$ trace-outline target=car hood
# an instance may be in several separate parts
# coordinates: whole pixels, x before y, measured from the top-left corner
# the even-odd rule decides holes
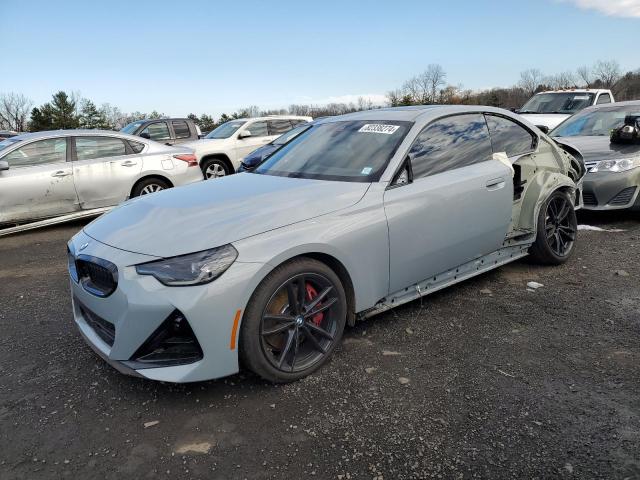
[[[550,130],[554,128],[558,125],[563,121],[572,115],[566,114],[522,114],[520,115],[531,123],[536,126],[547,126]]]
[[[552,137],[556,142],[566,145],[578,151],[583,157],[585,163],[604,160],[611,160],[625,158],[631,156],[640,154],[640,146],[636,145],[620,144],[611,144],[609,136],[572,136],[570,137]]]
[[[227,146],[234,141],[228,138],[226,139],[202,139],[194,141],[182,143],[181,146],[184,146],[194,150],[196,152],[204,150],[208,150],[220,148]]]
[[[169,257],[203,250],[223,245],[251,236],[343,209],[356,203],[364,196],[370,184],[292,178],[245,173],[215,179],[139,197],[124,203],[85,227],[85,233],[96,240],[113,247],[133,252],[161,257]]]

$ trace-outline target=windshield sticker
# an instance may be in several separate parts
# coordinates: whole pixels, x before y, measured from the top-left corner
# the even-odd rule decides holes
[[[358,131],[362,133],[377,133],[390,135],[396,132],[400,127],[396,125],[372,124],[366,124],[361,127]]]
[[[589,100],[590,97],[587,95],[583,95],[579,96],[574,96],[574,100]]]
[[[372,167],[366,167],[362,169],[361,174],[365,175],[369,175],[372,171]]]

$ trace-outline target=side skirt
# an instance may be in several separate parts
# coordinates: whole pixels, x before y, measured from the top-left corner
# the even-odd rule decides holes
[[[398,291],[382,299],[373,307],[358,314],[358,320],[363,320],[442,289],[494,269],[528,255],[528,250],[532,243],[528,242],[514,245],[504,246],[496,251],[455,268]]]
[[[94,209],[76,212],[69,214],[38,221],[23,224],[11,227],[4,228],[0,228],[0,237],[3,236],[25,231],[57,224],[84,218],[98,216],[112,209],[114,207],[103,207]]]

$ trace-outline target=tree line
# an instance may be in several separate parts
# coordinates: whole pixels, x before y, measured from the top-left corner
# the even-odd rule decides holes
[[[599,60],[592,65],[579,67],[575,72],[568,71],[547,75],[535,68],[522,71],[518,83],[509,87],[501,87],[477,91],[466,89],[461,85],[447,84],[447,75],[441,65],[430,64],[425,71],[405,81],[401,87],[387,93],[388,105],[395,106],[430,104],[458,104],[485,105],[506,108],[519,108],[534,94],[543,91],[576,88],[602,88],[611,89],[617,101],[640,99],[640,69],[623,74],[618,62],[614,60]]]
[[[447,74],[441,65],[435,64],[428,65],[425,71],[405,81],[402,86],[387,93],[387,104],[391,106],[430,104],[459,104],[486,105],[507,108],[519,108],[534,94],[541,91],[568,88],[611,88],[617,101],[640,99],[640,69],[623,74],[618,62],[614,60],[599,60],[591,66],[583,66],[575,70],[546,75],[534,68],[521,72],[519,81],[513,86],[479,90],[466,89],[461,85],[455,85],[447,83]],[[60,91],[53,94],[50,101],[38,106],[29,98],[19,93],[0,93],[0,128],[19,132],[77,128],[118,130],[136,120],[167,118],[166,114],[156,111],[127,113],[108,103],[99,105],[75,92]],[[291,104],[288,108],[264,110],[257,106],[250,106],[216,118],[208,114],[197,115],[193,113],[187,115],[205,132],[212,130],[221,124],[237,118],[279,114],[290,114],[316,117],[339,115],[383,106],[374,104],[366,98],[359,98],[356,102],[319,105]]]

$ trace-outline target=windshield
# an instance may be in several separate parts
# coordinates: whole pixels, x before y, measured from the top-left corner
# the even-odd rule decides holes
[[[571,92],[563,92],[561,93],[543,93],[535,95],[520,109],[519,113],[551,113],[570,114],[592,105],[595,93]]]
[[[121,129],[120,131],[127,134],[134,134],[134,132],[145,122],[143,121],[136,121],[138,122],[134,122],[130,123]]]
[[[228,138],[234,133],[243,125],[246,123],[246,120],[242,120],[240,121],[233,121],[227,122],[221,125],[209,133],[205,138],[210,139],[221,139]]]
[[[583,111],[568,119],[553,130],[550,135],[556,137],[587,136],[609,136],[612,130],[623,125],[626,115],[640,115],[640,104],[632,107],[609,107],[592,110]]]
[[[321,124],[312,126],[278,150],[257,168],[253,173],[292,177],[358,182],[370,182],[378,180],[399,145],[411,127],[412,122],[396,121],[343,121]]]
[[[301,133],[310,128],[310,125],[306,124],[303,126],[297,127],[283,134],[272,142],[273,145],[278,146],[284,145],[297,136]]]
[[[0,150],[2,150],[20,141],[19,139],[15,138],[8,138],[1,141],[0,142]]]

